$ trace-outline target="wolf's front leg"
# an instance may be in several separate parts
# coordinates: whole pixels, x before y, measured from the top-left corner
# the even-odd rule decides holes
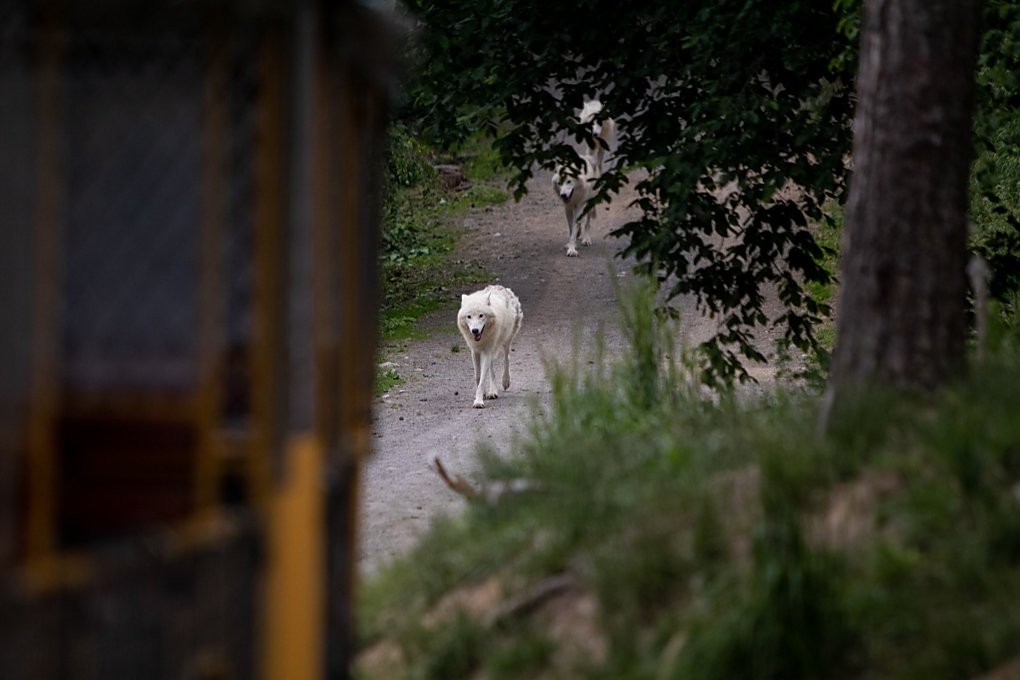
[[[480,365],[481,355],[473,349],[470,349],[474,372],[474,381],[477,388],[480,380],[481,375],[480,370]]]
[[[566,245],[566,255],[569,257],[577,257],[578,253],[576,247],[577,230],[576,211],[568,204],[565,208],[566,215],[568,223],[569,239]]]
[[[491,369],[491,356],[487,353],[476,353],[475,355],[478,359],[478,374],[479,378],[477,384],[473,405],[474,408],[484,408],[484,397],[487,396],[486,392],[488,388],[489,376]]]
[[[489,370],[487,378],[485,398],[490,399],[494,399],[498,398],[498,394],[496,376],[496,371],[495,356],[489,356]]]

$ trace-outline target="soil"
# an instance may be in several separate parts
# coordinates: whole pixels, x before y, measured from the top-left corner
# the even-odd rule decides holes
[[[608,205],[600,205],[592,229],[593,245],[579,248],[580,257],[566,257],[567,224],[559,198],[552,191],[549,173],[537,173],[520,202],[477,210],[462,219],[467,232],[459,245],[459,257],[480,262],[493,276],[491,281],[511,288],[521,300],[525,320],[511,355],[511,387],[481,409],[471,408],[474,388],[470,355],[455,325],[456,312],[448,310],[423,319],[428,338],[384,349],[383,356],[407,381],[376,401],[373,437],[374,453],[363,469],[359,568],[366,574],[407,551],[438,515],[459,512],[465,500],[442,483],[431,462],[438,454],[448,472],[470,480],[479,473],[476,451],[482,443],[510,456],[514,435],[523,432],[532,404],[547,405],[551,394],[543,359],[569,357],[574,347],[590,347],[598,330],[602,328],[608,357],[621,350],[625,342],[617,323],[617,290],[632,280],[631,263],[614,257],[624,244],[607,234],[639,214],[629,205],[636,195],[629,186]],[[697,313],[691,300],[681,300],[681,341],[691,347],[711,334],[715,322]],[[774,380],[774,372],[765,366],[749,369],[764,385]],[[473,290],[451,290],[453,301]]]

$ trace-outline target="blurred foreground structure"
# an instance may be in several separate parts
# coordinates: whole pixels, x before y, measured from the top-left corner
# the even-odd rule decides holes
[[[387,23],[358,3],[269,0],[65,0],[61,2],[9,0],[0,7],[0,532],[0,676],[22,680],[64,678],[77,680],[347,677],[350,648],[357,470],[368,450],[376,327],[377,172],[392,78]]]

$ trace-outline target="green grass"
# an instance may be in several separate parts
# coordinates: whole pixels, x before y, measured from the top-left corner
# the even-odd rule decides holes
[[[820,264],[831,275],[832,280],[825,284],[809,282],[807,288],[811,295],[819,302],[834,308],[836,296],[841,233],[843,226],[843,208],[834,201],[830,201],[825,208],[827,219],[822,221],[814,232],[815,239],[825,254]],[[826,351],[831,352],[835,341],[835,327],[834,318],[831,314],[814,329],[815,336]]]
[[[489,278],[480,263],[456,259],[453,255],[456,241],[462,231],[449,221],[453,211],[448,203],[440,203],[440,196],[426,195],[410,190],[400,190],[395,201],[399,204],[394,211],[421,224],[414,237],[418,245],[392,257],[384,257],[382,262],[384,303],[382,308],[381,325],[383,343],[424,337],[424,331],[417,326],[418,319],[436,310],[454,307],[458,290],[483,282]]]
[[[509,197],[508,192],[500,187],[489,184],[473,184],[467,189],[454,196],[448,207],[448,212],[455,215],[464,213],[472,209],[505,203]]]
[[[831,355],[835,345],[836,326],[835,321],[835,300],[838,286],[840,242],[843,225],[843,207],[831,199],[824,207],[825,218],[812,228],[812,235],[824,254],[818,262],[832,278],[828,283],[805,282],[805,288],[814,301],[829,308],[829,314],[820,314],[820,321],[813,326],[811,331],[818,344],[817,350],[810,355],[806,367],[789,371],[791,347],[780,342],[778,361],[781,377],[791,376],[817,386],[824,383],[828,372]]]
[[[697,678],[783,679],[860,677],[945,679],[973,677],[1020,653],[1020,500],[1020,362],[1014,349],[937,397],[914,401],[877,393],[845,407],[824,439],[816,433],[818,402],[812,393],[779,394],[759,402],[704,398],[685,362],[662,362],[662,356],[676,356],[668,329],[655,321],[647,291],[625,309],[632,351],[622,363],[608,366],[596,351],[549,370],[553,397],[549,411],[536,414],[509,460],[482,450],[487,479],[533,479],[541,490],[507,497],[495,506],[472,505],[464,515],[438,521],[412,554],[367,583],[358,602],[365,647],[388,639],[401,650],[406,677],[467,677],[479,671],[490,677]],[[574,596],[594,597],[598,611],[590,622],[606,654],[568,653],[569,643],[552,634],[561,603],[556,597],[497,625],[467,613],[436,619],[435,604],[445,595],[497,578],[510,598],[557,573],[571,576]]]
[[[481,182],[502,181],[508,173],[507,167],[503,165],[499,158],[497,150],[493,147],[491,138],[479,133],[467,140],[455,150],[455,155],[462,161],[465,174],[468,179],[474,182]]]
[[[381,368],[377,370],[375,385],[375,395],[379,396],[391,390],[398,385],[404,384],[405,380],[394,367],[383,369]]]

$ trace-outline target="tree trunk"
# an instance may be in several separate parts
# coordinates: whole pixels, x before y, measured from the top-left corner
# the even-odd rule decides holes
[[[910,390],[933,390],[961,372],[964,365],[968,177],[972,150],[971,137],[975,63],[979,36],[980,0],[866,0],[862,28],[857,110],[854,125],[854,167],[846,213],[836,344],[830,379],[830,397],[847,386],[872,383]]]

